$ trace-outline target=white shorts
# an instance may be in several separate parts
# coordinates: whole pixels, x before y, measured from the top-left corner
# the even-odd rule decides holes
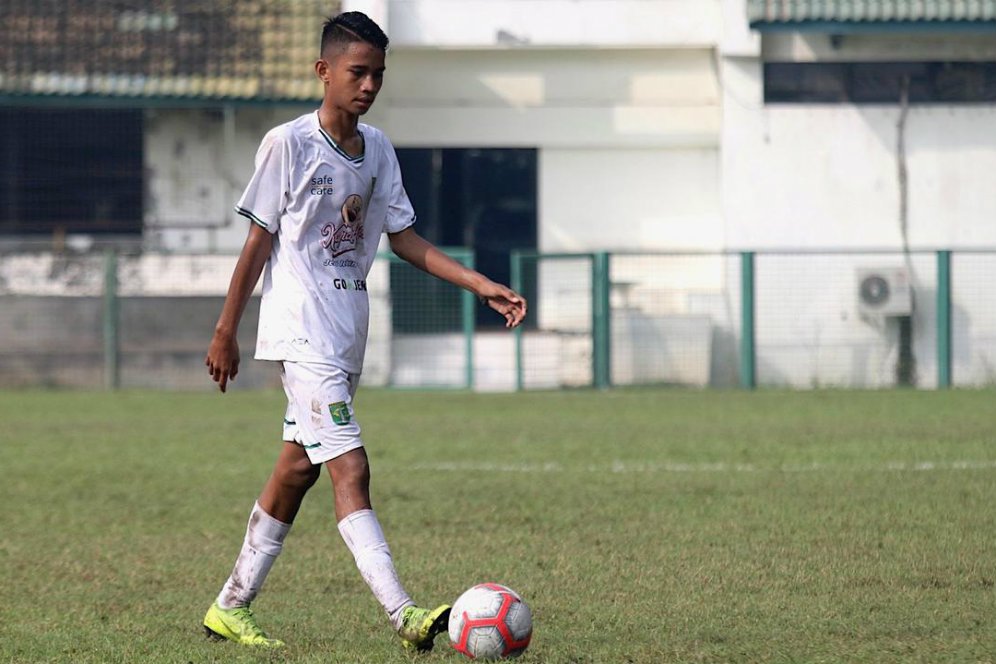
[[[363,446],[353,408],[353,398],[359,383],[359,374],[349,374],[335,366],[315,363],[283,361],[281,365],[281,378],[288,401],[283,428],[283,440],[296,443],[303,447],[312,463],[321,464],[352,450]]]

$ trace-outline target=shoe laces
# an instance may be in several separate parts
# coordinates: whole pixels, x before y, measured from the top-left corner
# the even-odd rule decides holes
[[[402,619],[402,624],[407,628],[418,628],[428,615],[430,610],[420,607],[412,607],[404,612]]]
[[[244,632],[248,632],[250,635],[260,637],[266,638],[262,630],[259,626],[252,611],[249,607],[239,607],[233,611],[233,615],[239,618]]]

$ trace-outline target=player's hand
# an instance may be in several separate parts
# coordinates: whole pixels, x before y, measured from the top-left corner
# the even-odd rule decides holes
[[[507,328],[514,328],[521,324],[527,313],[527,303],[525,298],[503,285],[494,282],[490,282],[478,290],[478,296],[482,302],[505,318]]]
[[[227,335],[216,332],[213,337],[205,360],[205,364],[214,381],[219,384],[219,388],[224,394],[229,380],[234,380],[238,372],[240,358],[239,347],[235,335]]]

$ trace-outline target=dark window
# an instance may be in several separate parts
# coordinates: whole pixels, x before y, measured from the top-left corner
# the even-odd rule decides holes
[[[405,186],[418,217],[416,228],[421,235],[439,246],[467,247],[473,250],[477,269],[496,281],[508,284],[510,279],[510,254],[513,249],[535,250],[537,243],[537,162],[535,149],[457,149],[403,148],[397,150]],[[480,306],[477,316],[478,326],[497,327],[503,324],[502,318]],[[403,318],[397,318],[395,328],[401,331],[405,324]]]
[[[818,62],[814,63],[766,63],[764,67],[764,90],[766,103],[847,103],[862,104],[899,102],[906,88],[910,103],[991,103],[996,101],[996,62],[902,62],[834,63]]]
[[[84,109],[62,110],[18,108],[0,108],[0,235],[46,235],[66,233],[104,234],[141,234],[143,201],[143,124],[141,111]]]

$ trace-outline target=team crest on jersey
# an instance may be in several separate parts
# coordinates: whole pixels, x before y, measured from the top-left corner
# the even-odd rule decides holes
[[[322,245],[331,251],[333,258],[355,250],[359,242],[363,240],[364,234],[364,206],[362,197],[356,193],[347,197],[340,211],[340,218],[335,222],[326,223],[320,231],[323,237]]]

